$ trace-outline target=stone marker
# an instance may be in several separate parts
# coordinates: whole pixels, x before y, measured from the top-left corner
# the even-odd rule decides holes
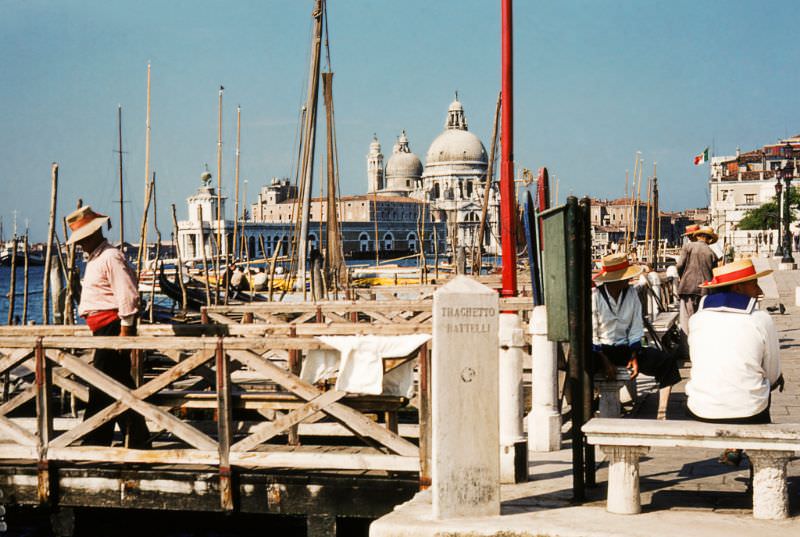
[[[498,293],[467,276],[458,276],[434,293],[433,314],[433,340],[431,377],[432,401],[432,477],[433,515],[437,518],[500,515],[499,458]]]

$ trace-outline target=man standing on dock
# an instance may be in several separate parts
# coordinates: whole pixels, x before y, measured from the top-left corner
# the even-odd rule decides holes
[[[717,257],[709,246],[717,241],[718,237],[711,226],[705,226],[690,230],[687,226],[687,234],[690,241],[683,246],[677,265],[680,278],[678,289],[678,294],[680,298],[679,312],[680,318],[680,327],[683,334],[684,344],[689,334],[689,319],[697,310],[703,291],[699,286],[712,278],[712,270],[716,265]]]
[[[102,235],[102,226],[110,220],[107,216],[96,213],[87,205],[66,216],[66,221],[72,232],[67,244],[78,244],[88,256],[78,312],[84,318],[94,336],[136,336],[136,318],[139,306],[139,297],[135,274],[128,265],[121,251],[111,246]],[[111,446],[115,422],[119,424],[130,448],[145,448],[149,435],[144,418],[130,409],[113,420],[98,427],[84,437],[84,444]],[[93,367],[129,388],[134,388],[129,350],[97,349],[94,355]],[[110,395],[90,386],[85,418],[89,418],[114,402]]]

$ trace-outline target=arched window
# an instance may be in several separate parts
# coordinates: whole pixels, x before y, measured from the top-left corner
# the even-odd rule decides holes
[[[359,252],[365,252],[369,251],[370,247],[370,241],[369,236],[366,232],[362,232],[359,236]]]
[[[248,239],[248,253],[250,258],[252,259],[257,257],[256,246],[256,240],[254,236],[250,236]]]
[[[288,235],[283,235],[281,242],[282,244],[282,254],[280,255],[289,255],[290,251],[290,244]]]
[[[438,182],[433,184],[432,194],[432,198],[435,199],[439,199],[440,197],[440,187],[438,183]]]
[[[415,233],[412,232],[408,234],[406,238],[408,250],[411,252],[416,252],[418,251],[417,246],[417,237]]]
[[[472,180],[468,180],[466,183],[466,196],[467,198],[472,197],[473,191],[473,184]]]
[[[392,233],[391,232],[387,232],[383,237],[383,239],[384,249],[390,251],[394,249],[394,238]]]

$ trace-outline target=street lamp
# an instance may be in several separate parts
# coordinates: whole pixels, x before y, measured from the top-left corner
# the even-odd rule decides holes
[[[775,170],[775,174],[777,179],[775,184],[776,200],[777,208],[776,206],[777,222],[777,231],[776,244],[777,242],[776,250],[774,254],[775,257],[783,257],[783,253],[781,237],[781,201],[782,195],[781,170]]]
[[[794,265],[795,261],[792,255],[792,239],[789,227],[790,221],[790,202],[791,182],[794,172],[793,159],[792,161],[793,149],[791,145],[788,141],[783,148],[783,153],[786,163],[781,172],[785,184],[784,193],[783,219],[784,223],[783,250],[782,264],[789,264]]]

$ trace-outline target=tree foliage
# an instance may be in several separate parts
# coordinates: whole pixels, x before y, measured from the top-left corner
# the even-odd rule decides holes
[[[773,196],[772,200],[763,204],[756,208],[747,211],[737,227],[742,230],[752,230],[777,229],[778,219],[778,211],[777,196]],[[792,187],[790,191],[789,199],[790,215],[790,223],[796,219],[794,213],[800,204],[800,194],[796,188]]]

